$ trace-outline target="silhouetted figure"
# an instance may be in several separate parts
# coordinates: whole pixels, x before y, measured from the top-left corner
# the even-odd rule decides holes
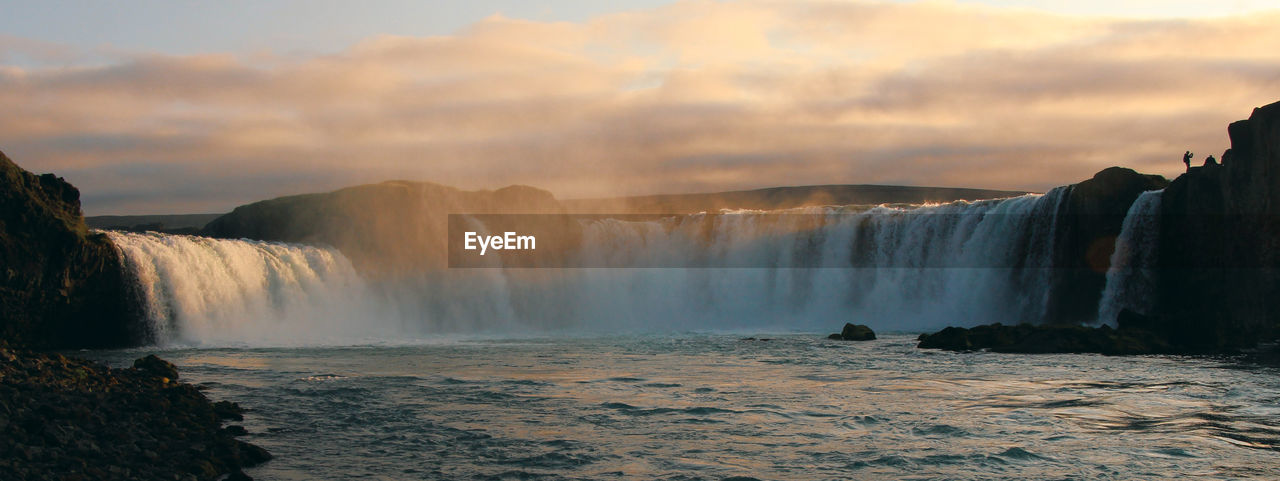
[[[1207,167],[1217,167],[1218,163],[1214,156],[1210,155],[1205,159],[1204,166]]]
[[[1187,170],[1189,172],[1191,159],[1194,157],[1194,154],[1189,151],[1184,152],[1184,156],[1183,160],[1185,165],[1186,163]]]

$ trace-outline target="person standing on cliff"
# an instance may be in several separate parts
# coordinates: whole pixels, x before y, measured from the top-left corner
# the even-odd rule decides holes
[[[1184,154],[1183,160],[1186,165],[1187,170],[1189,173],[1191,159],[1194,157],[1194,154],[1187,150]]]

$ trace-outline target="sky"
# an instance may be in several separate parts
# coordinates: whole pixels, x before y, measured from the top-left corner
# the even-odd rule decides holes
[[[1041,190],[1086,179],[1101,168],[1120,165],[1172,177],[1182,171],[1182,151],[1219,155],[1228,145],[1225,126],[1280,97],[1280,12],[1261,1],[863,1],[859,0],[619,1],[230,1],[4,2],[0,10],[0,150],[29,171],[57,173],[80,188],[88,215],[222,212],[255,200],[393,179],[428,181],[474,190],[522,183],[550,190],[561,198],[711,191],[807,184],[887,184]]]

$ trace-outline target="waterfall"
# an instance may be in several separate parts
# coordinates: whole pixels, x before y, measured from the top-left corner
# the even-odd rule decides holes
[[[577,317],[616,319],[618,325],[678,329],[682,327],[755,326],[783,329],[828,329],[851,320],[887,330],[916,330],[994,322],[1040,322],[1047,302],[1055,215],[1067,191],[1060,188],[1046,195],[906,208],[824,207],[765,212],[740,210],[732,215],[707,216],[695,215],[648,222],[596,221],[586,227],[582,256],[594,259],[581,264],[663,266],[655,269],[586,269],[577,277],[575,306]],[[708,266],[714,267],[672,268],[668,266]]]
[[[392,333],[379,324],[363,322],[379,308],[365,283],[342,254],[326,248],[242,240],[227,240],[179,235],[108,232],[127,265],[155,340],[162,344],[277,344],[340,342]]]
[[[836,329],[850,320],[880,329],[909,331],[994,322],[1039,322],[1045,317],[1057,216],[1070,189],[1059,188],[1045,195],[908,207],[878,206],[815,207],[777,211],[733,211],[720,215],[692,214],[645,220],[583,219],[581,247],[574,253],[576,265],[634,266],[603,268],[517,268],[441,269],[393,279],[364,278],[340,252],[324,247],[158,234],[110,233],[132,274],[160,344],[249,345],[356,343],[429,339],[449,335],[570,332],[726,330],[771,329],[817,331]]]
[[[1099,305],[1098,321],[1115,327],[1117,316],[1124,308],[1142,314],[1150,314],[1154,305],[1156,252],[1158,246],[1161,198],[1163,190],[1143,192],[1130,207],[1123,222],[1121,232],[1117,239],[1106,276],[1106,282]]]

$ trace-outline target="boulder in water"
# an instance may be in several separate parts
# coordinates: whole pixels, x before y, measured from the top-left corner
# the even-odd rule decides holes
[[[876,336],[873,330],[869,326],[858,324],[846,323],[841,333],[828,336],[829,339],[850,341],[864,341],[875,340]]]
[[[243,421],[243,410],[238,403],[227,401],[218,401],[213,404],[213,410],[215,415],[220,419],[240,421]]]
[[[150,374],[156,377],[162,377],[171,380],[177,380],[179,375],[177,368],[172,364],[152,354],[136,360],[133,364],[134,369]]]

